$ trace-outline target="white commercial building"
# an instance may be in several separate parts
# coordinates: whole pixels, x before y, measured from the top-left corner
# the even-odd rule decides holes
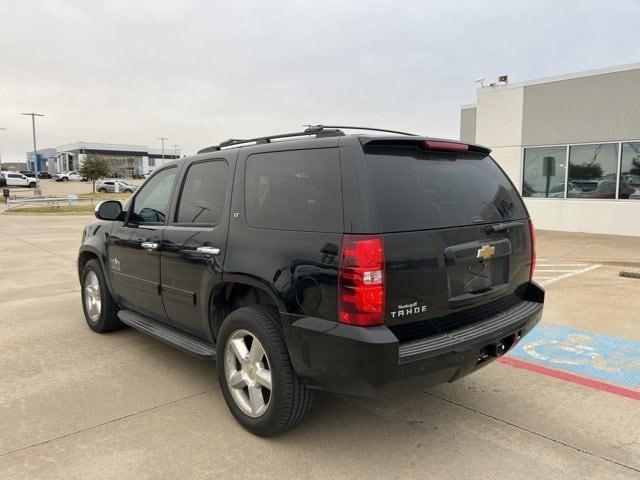
[[[56,147],[57,152],[54,166],[49,168],[50,173],[55,173],[79,169],[88,155],[95,154],[107,158],[112,169],[112,177],[130,178],[135,174],[145,174],[149,173],[166,162],[179,158],[179,154],[171,150],[151,149],[147,146],[85,142],[77,142]]]
[[[502,82],[478,88],[476,104],[462,106],[460,136],[463,141],[482,144],[492,148],[492,155],[522,193],[535,225],[541,229],[640,236],[640,63],[626,65],[517,83]]]

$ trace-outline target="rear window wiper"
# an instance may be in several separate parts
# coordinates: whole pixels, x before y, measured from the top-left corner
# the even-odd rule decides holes
[[[486,230],[487,232],[488,233],[499,232],[507,230],[511,228],[512,228],[524,225],[522,221],[513,221],[511,222],[507,222],[494,225],[487,226]]]

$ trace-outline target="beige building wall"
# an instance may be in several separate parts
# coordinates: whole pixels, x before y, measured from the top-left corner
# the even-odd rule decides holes
[[[460,129],[460,139],[465,142],[470,143],[476,143],[476,113],[477,109],[475,105],[473,106],[464,106],[461,108]]]
[[[640,236],[640,200],[564,199],[547,199],[525,198],[525,203],[536,228],[547,230],[621,235]]]
[[[524,89],[523,146],[609,141],[634,140],[640,139],[640,69],[635,69],[611,73],[527,86]]]
[[[492,156],[500,165],[514,183],[520,190],[521,176],[522,116],[523,112],[523,88],[501,90],[483,89],[478,91],[476,118],[476,128],[475,143],[492,147]]]
[[[509,147],[518,147],[522,145],[522,126],[523,110],[524,88],[496,89],[487,88],[478,90],[476,121],[476,143],[486,145],[492,148]]]

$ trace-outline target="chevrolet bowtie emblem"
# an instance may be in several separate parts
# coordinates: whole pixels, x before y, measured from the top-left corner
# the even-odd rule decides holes
[[[477,258],[481,260],[486,260],[490,258],[494,255],[495,251],[495,247],[490,245],[483,245],[482,247],[478,249],[477,254]]]

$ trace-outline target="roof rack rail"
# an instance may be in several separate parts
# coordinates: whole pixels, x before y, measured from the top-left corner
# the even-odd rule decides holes
[[[416,134],[400,131],[368,127],[350,126],[321,125],[303,125],[307,127],[305,131],[311,133],[320,132],[326,129],[342,129],[363,130],[384,132],[404,135],[411,136],[418,136]]]
[[[334,129],[321,129],[310,131],[307,129],[301,132],[286,133],[246,139],[229,139],[213,146],[207,147],[198,151],[197,154],[221,150],[222,148],[241,145],[250,143],[259,144],[271,143],[271,140],[278,139],[289,138],[314,135],[318,137],[345,136],[344,132]]]
[[[315,135],[317,137],[321,137],[344,136],[345,134],[341,129],[348,129],[376,131],[406,135],[411,136],[416,136],[415,134],[399,131],[375,128],[347,126],[311,125],[303,125],[307,127],[304,131],[266,136],[247,139],[229,139],[213,146],[207,147],[198,151],[198,154],[222,150],[222,148],[236,146],[251,143],[258,144],[271,143],[272,140],[277,139],[290,138],[294,137]]]

